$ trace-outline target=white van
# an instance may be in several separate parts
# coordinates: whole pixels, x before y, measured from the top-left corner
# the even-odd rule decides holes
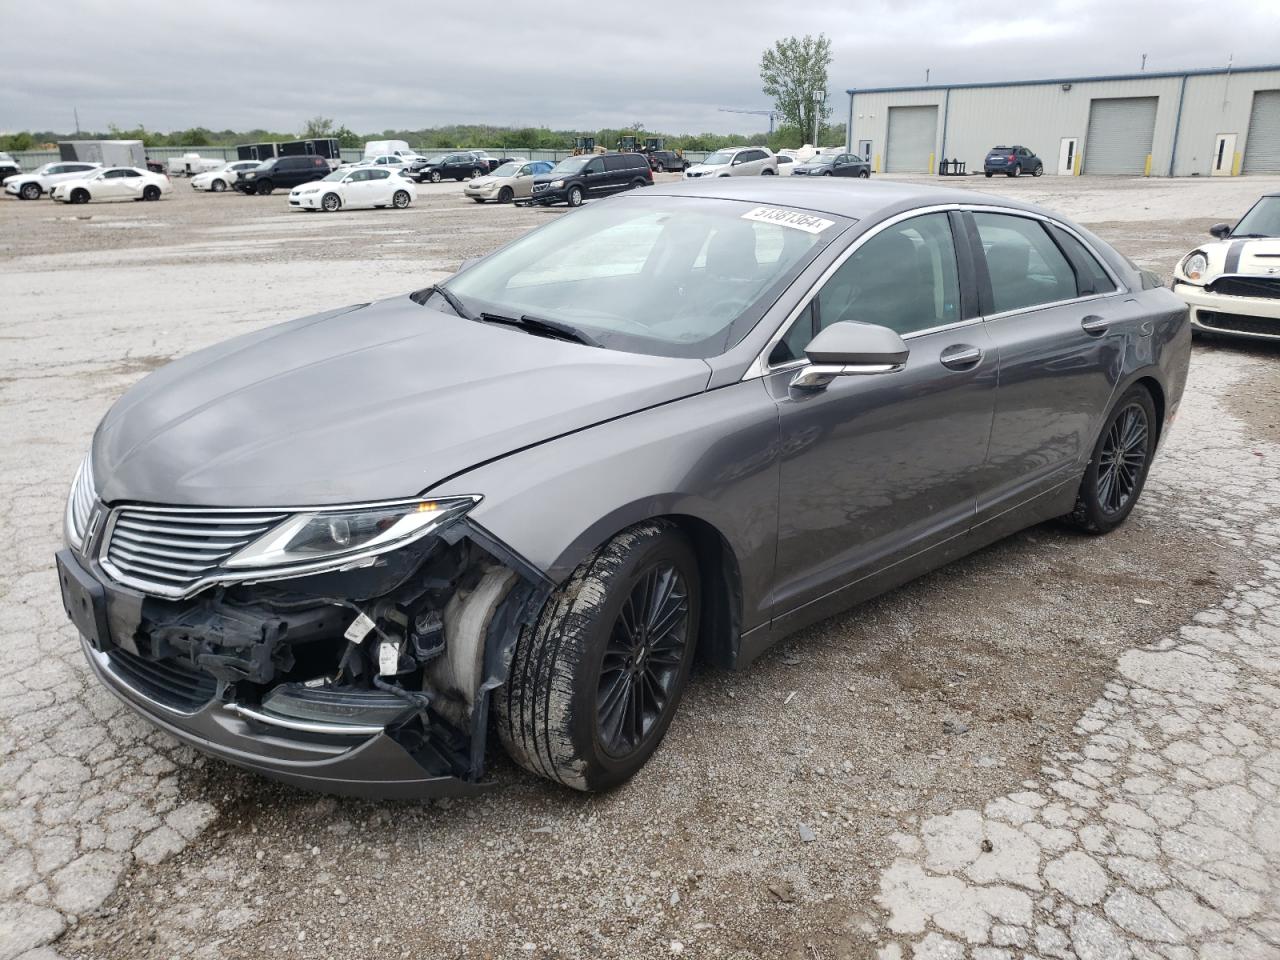
[[[411,150],[407,142],[400,140],[386,140],[382,141],[369,141],[364,145],[363,158],[367,160],[371,158],[386,155],[416,155],[416,151]]]

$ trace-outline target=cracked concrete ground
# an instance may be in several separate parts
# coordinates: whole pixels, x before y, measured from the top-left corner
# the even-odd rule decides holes
[[[1280,957],[1280,566],[1276,455],[1280,452],[1280,351],[1221,344],[1197,347],[1185,405],[1138,510],[1123,529],[1101,540],[1039,527],[791,639],[742,676],[700,672],[663,748],[636,781],[603,798],[578,797],[529,778],[498,758],[495,791],[470,803],[381,804],[313,798],[206,759],[153,731],[92,682],[61,609],[51,568],[66,487],[96,422],[122,390],[169,358],[278,319],[416,288],[555,213],[467,205],[449,185],[425,189],[417,209],[324,217],[285,214],[282,199],[180,195],[160,204],[77,207],[2,202],[0,369],[0,532],[10,548],[0,560],[0,642],[9,668],[0,679],[0,960],[62,957],[685,956],[886,957]],[[1217,220],[1228,219],[1275,180],[1152,182],[1042,179],[979,186],[1050,204],[1087,222],[1136,260],[1164,272]]]

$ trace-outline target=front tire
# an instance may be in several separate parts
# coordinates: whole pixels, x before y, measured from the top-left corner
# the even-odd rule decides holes
[[[568,192],[567,197],[567,204],[571,207],[578,207],[582,205],[583,201],[583,191],[581,187],[577,186],[572,186]]]
[[[341,206],[341,199],[336,193],[328,193],[321,199],[321,206],[324,211],[328,213],[336,212]]]
[[[1065,519],[1072,525],[1089,533],[1100,534],[1110,532],[1125,521],[1142,493],[1155,450],[1158,430],[1154,401],[1149,391],[1144,386],[1135,386],[1126,391],[1106,418],[1079,489],[1075,508]]]
[[[535,624],[523,630],[515,647],[508,682],[497,691],[494,704],[500,740],[511,757],[527,770],[578,790],[593,791],[614,788],[635,774],[659,745],[678,707],[696,649],[700,588],[696,558],[685,534],[665,521],[646,521],[621,532],[582,563],[565,585],[550,596]]]
[[[258,181],[255,188],[255,192],[259,195],[268,195],[274,190],[274,185],[270,179]]]
[[[433,170],[428,177],[428,178],[432,184],[441,182],[442,178],[441,173],[437,170]]]
[[[513,202],[514,197],[514,193],[511,187],[503,187],[499,192],[497,199],[499,203],[504,204]]]
[[[1044,170],[1042,163],[1041,165],[1037,165],[1033,171],[1033,177],[1042,177]]]
[[[210,186],[211,192],[224,192],[227,188],[227,184],[221,179],[215,179]]]
[[[29,183],[22,186],[19,193],[20,198],[24,200],[36,200],[41,196],[42,190],[38,184],[33,183]]]
[[[72,204],[81,204],[88,203],[90,199],[89,193],[83,187],[72,191],[69,199]]]

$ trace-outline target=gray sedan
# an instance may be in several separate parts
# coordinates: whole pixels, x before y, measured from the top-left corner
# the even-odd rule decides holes
[[[1130,515],[1183,392],[1191,342],[1185,305],[1088,231],[1042,209],[977,194],[880,182],[849,192],[791,178],[738,178],[655,186],[591,205],[543,226],[433,287],[260,330],[169,364],[135,386],[108,412],[72,485],[57,566],[65,603],[93,671],[129,707],[195,748],[301,787],[385,797],[468,793],[485,785],[489,730],[524,768],[582,791],[609,788],[632,776],[658,746],[679,705],[694,657],[739,670],[784,636],[1029,525],[1060,517],[1091,533],[1107,533]]]
[[[869,178],[871,173],[871,166],[868,160],[852,154],[827,154],[815,156],[806,162],[796,165],[792,172],[793,176],[825,176]]]

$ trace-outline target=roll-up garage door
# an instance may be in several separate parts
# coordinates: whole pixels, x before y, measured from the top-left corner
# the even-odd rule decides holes
[[[937,105],[889,107],[888,112],[888,138],[885,167],[886,172],[917,173],[929,173],[930,157],[934,153],[937,128]]]
[[[1271,173],[1280,172],[1280,90],[1256,91],[1254,95],[1247,136],[1243,166],[1243,173]]]
[[[1084,147],[1084,173],[1089,174],[1117,174],[1142,175],[1145,171],[1146,159],[1151,152],[1158,101],[1156,97],[1135,98],[1093,99],[1091,103],[1087,137]]]

